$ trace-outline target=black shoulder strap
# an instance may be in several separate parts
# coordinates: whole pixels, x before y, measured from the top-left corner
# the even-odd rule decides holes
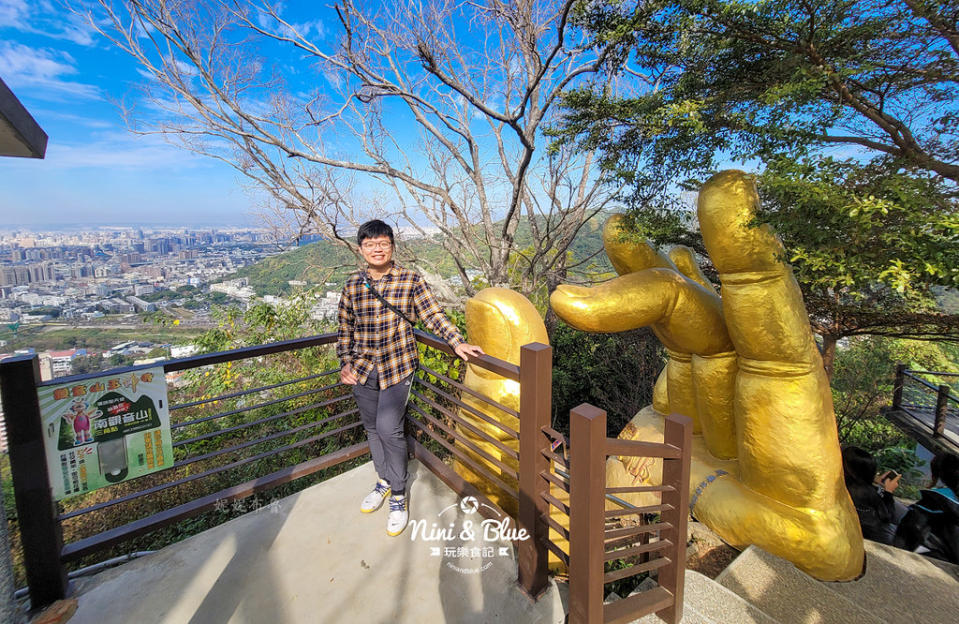
[[[369,275],[364,270],[363,275],[364,283],[371,293],[381,301],[385,306],[405,320],[412,326],[416,324],[411,320],[401,311],[383,297],[373,286],[369,279]]]

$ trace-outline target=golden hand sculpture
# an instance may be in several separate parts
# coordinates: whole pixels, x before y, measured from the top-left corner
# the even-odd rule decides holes
[[[505,288],[488,288],[479,292],[466,303],[467,332],[471,343],[480,345],[487,354],[519,366],[521,346],[534,342],[549,344],[548,336],[544,322],[533,304],[521,294]],[[464,380],[466,386],[510,409],[518,412],[520,405],[520,384],[472,364],[468,364]],[[478,475],[464,463],[457,460],[454,464],[455,471],[478,488],[511,516],[517,513],[517,503],[492,482]],[[500,428],[478,417],[469,410],[460,408],[457,415],[518,454],[519,440]],[[518,471],[518,461],[498,446],[491,443],[457,423],[457,432],[492,457]],[[464,392],[461,398],[467,405],[515,431],[519,432],[519,419]],[[516,489],[518,481],[463,444],[461,447],[471,459],[489,470],[509,486]]]
[[[736,548],[756,544],[822,580],[849,580],[863,571],[863,541],[857,515],[843,483],[840,450],[830,389],[798,286],[790,267],[781,261],[782,245],[769,226],[750,227],[759,200],[752,178],[739,171],[725,171],[710,178],[699,193],[698,214],[704,242],[722,283],[722,299],[699,272],[689,250],[680,249],[667,258],[645,243],[623,242],[620,219],[611,218],[603,235],[607,252],[620,277],[592,289],[562,285],[550,297],[554,311],[571,326],[588,331],[616,332],[649,325],[665,346],[670,357],[665,373],[656,384],[653,409],[641,410],[619,437],[661,442],[663,413],[676,412],[692,417],[699,436],[695,436],[690,485],[690,508],[694,515]],[[607,467],[607,486],[649,485],[661,479],[661,464],[651,460],[610,458]]]

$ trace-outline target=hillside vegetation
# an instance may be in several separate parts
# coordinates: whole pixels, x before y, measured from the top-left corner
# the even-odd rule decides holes
[[[258,296],[273,295],[277,296],[288,295],[296,289],[289,281],[303,281],[309,286],[330,282],[340,284],[358,265],[357,260],[348,249],[329,241],[318,241],[263,260],[239,270],[226,279],[246,278]],[[574,260],[568,264],[574,264],[593,256],[590,261],[572,270],[573,274],[583,274],[590,268],[594,272],[606,272],[612,270],[602,249],[602,227],[609,214],[600,214],[585,224],[569,250]],[[458,274],[453,260],[440,244],[438,235],[402,241],[399,256],[400,263],[412,258],[419,267],[435,267],[437,273],[444,278],[450,278]],[[532,239],[529,226],[523,221],[516,231],[517,248],[522,250],[530,245]]]

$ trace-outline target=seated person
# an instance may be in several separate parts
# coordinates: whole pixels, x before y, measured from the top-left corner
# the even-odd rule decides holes
[[[887,471],[881,475],[877,474],[877,463],[871,454],[859,447],[849,446],[842,450],[842,455],[845,483],[858,514],[864,538],[892,545],[896,530],[897,521],[906,513],[906,508],[896,501],[892,494],[898,487],[901,476],[891,471]]]
[[[950,453],[943,453],[934,459],[931,466],[932,478],[932,487],[940,479],[945,487],[922,490],[920,500],[911,507],[899,526],[894,542],[897,547],[921,553],[931,557],[959,564],[959,477],[959,457]]]

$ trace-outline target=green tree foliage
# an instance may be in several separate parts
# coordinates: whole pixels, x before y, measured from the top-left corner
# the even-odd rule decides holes
[[[959,86],[959,39],[955,36],[959,7],[955,2],[852,0],[829,2],[710,0],[678,0],[649,2],[583,3],[578,16],[602,49],[613,51],[604,82],[567,93],[568,118],[560,134],[601,152],[604,166],[632,188],[626,198],[639,232],[659,243],[683,243],[703,251],[689,213],[668,197],[678,184],[691,190],[719,164],[732,159],[766,166],[758,182],[768,209],[762,216],[781,233],[804,291],[815,330],[823,335],[828,367],[837,338],[865,333],[956,338],[959,319],[941,314],[932,295],[959,285],[959,215],[957,211]]]
[[[665,354],[662,346],[649,329],[645,328],[616,334],[594,334],[576,330],[563,323],[558,323],[551,338],[553,347],[553,423],[557,430],[568,434],[570,410],[583,402],[587,402],[607,411],[607,434],[615,438],[639,410],[652,403],[652,392],[655,381],[665,364]]]
[[[869,156],[889,156],[902,166],[926,170],[954,182],[959,180],[956,89],[959,82],[959,40],[955,37],[959,9],[955,2],[854,0],[828,2],[717,0],[660,0],[651,2],[583,3],[579,16],[600,47],[614,51],[607,66],[609,74],[631,76],[636,95],[617,98],[607,87],[578,89],[568,94],[569,129],[586,135],[589,144],[603,149],[606,164],[628,173],[630,163],[643,165],[638,178],[696,175],[730,155],[746,159],[789,154],[797,156],[827,145],[855,146]]]
[[[959,373],[959,349],[954,345],[871,336],[850,338],[847,346],[838,349],[832,383],[832,391],[840,440],[843,445],[854,445],[866,449],[875,455],[881,468],[895,470],[905,475],[903,495],[907,495],[920,485],[917,459],[914,453],[916,444],[881,415],[881,408],[889,405],[893,392],[896,362],[900,362],[912,369]]]

